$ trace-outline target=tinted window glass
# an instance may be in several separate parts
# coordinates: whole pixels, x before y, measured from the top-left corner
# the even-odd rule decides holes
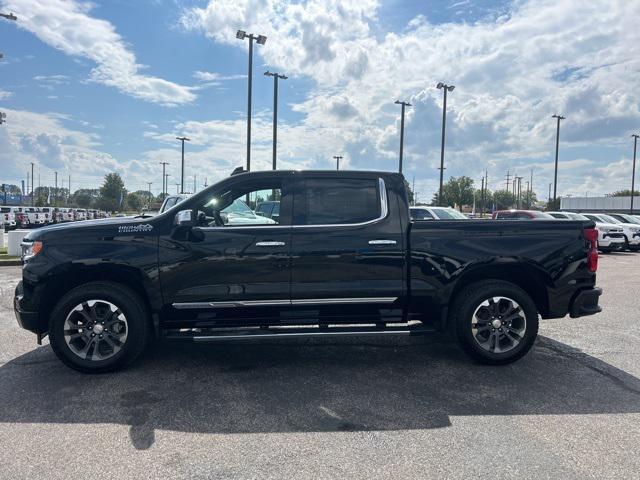
[[[496,219],[511,219],[515,218],[515,214],[511,212],[499,212],[496,217]]]
[[[303,192],[305,200],[301,211],[296,211],[296,223],[310,225],[349,224],[366,222],[378,218],[381,212],[381,208],[377,185],[378,181],[374,179],[318,179],[306,179]]]
[[[453,209],[434,209],[434,212],[437,217],[442,220],[459,219],[467,219],[467,217],[463,214]]]
[[[166,202],[163,211],[165,211],[169,209],[176,204],[176,202],[177,198],[168,198]]]

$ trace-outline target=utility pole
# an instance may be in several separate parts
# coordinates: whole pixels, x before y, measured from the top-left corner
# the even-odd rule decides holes
[[[400,139],[399,162],[399,173],[402,173],[403,167],[403,153],[404,133],[405,107],[412,105],[409,102],[397,100],[393,103],[401,105],[401,120]]]
[[[181,193],[179,189],[180,189],[181,184],[179,183],[177,183],[175,184],[176,188],[176,194]]]
[[[415,175],[413,175],[412,183],[413,201],[413,206],[417,205],[416,204],[416,200],[415,183]]]
[[[148,200],[148,209],[150,209],[151,205],[152,196],[151,189],[151,185],[154,183],[152,182],[147,182],[148,186],[148,195],[149,193]]]
[[[456,86],[450,86],[440,82],[435,86],[439,89],[443,89],[444,96],[443,99],[443,108],[442,131],[441,152],[440,175],[439,190],[438,203],[442,207],[443,187],[444,161],[445,135],[446,127],[446,116],[447,94],[448,92],[452,92]]]
[[[525,196],[526,201],[527,209],[531,209],[531,205],[530,186],[530,182],[528,181],[526,181],[526,198]]]
[[[558,163],[559,143],[560,125],[560,121],[565,119],[566,117],[556,114],[551,117],[557,119],[556,145],[555,154],[555,162],[554,179],[553,200],[555,209],[555,205],[557,196],[557,183]]]
[[[196,175],[198,174],[194,174],[194,188],[193,193],[195,194],[197,190],[197,177]]]
[[[30,174],[27,170],[27,178],[26,189],[24,193],[26,197],[27,196],[29,195],[29,186]]]
[[[56,170],[55,175],[55,187],[54,202],[54,206],[58,205],[57,204],[58,188],[57,184],[58,186],[57,178],[58,180],[58,173]]]
[[[31,162],[31,190],[32,206],[34,206],[34,183],[35,179],[34,174],[34,162]]]
[[[184,154],[185,150],[184,143],[186,141],[190,141],[190,139],[184,136],[180,137],[176,137],[176,139],[181,141],[182,145],[182,152],[181,173],[181,182],[180,193],[184,193]]]
[[[250,171],[251,163],[251,124],[252,102],[252,82],[253,48],[253,42],[256,41],[259,45],[263,45],[266,43],[267,37],[263,35],[248,34],[242,30],[238,30],[236,34],[236,38],[241,40],[248,39],[249,41],[248,77],[248,93],[247,116],[247,146],[246,144],[247,152],[246,156],[247,164],[247,171]]]
[[[170,165],[169,164],[168,162],[160,162],[158,163],[162,165],[162,173],[163,177],[162,186],[162,190],[163,198],[167,193],[167,188],[165,171],[166,169],[166,165]]]
[[[551,199],[551,188],[552,184],[550,183],[549,182],[549,186],[548,201],[550,205]]]
[[[508,191],[509,191],[510,180],[511,176],[510,175],[510,171],[508,170],[506,175],[506,179],[505,190]]]
[[[343,156],[333,156],[333,157],[336,161],[336,170],[339,170],[340,159],[341,161],[343,158]]]
[[[481,218],[483,218],[484,212],[485,192],[484,194],[485,186],[485,179],[486,178],[482,177],[481,182],[481,197],[480,214]]]
[[[632,176],[631,197],[630,214],[633,214],[634,199],[635,179],[636,158],[637,142],[639,135],[637,134],[630,135],[634,138],[633,162]]]
[[[273,134],[272,157],[272,169],[276,171],[277,159],[277,124],[278,102],[278,80],[280,79],[285,80],[289,77],[276,73],[272,73],[268,71],[263,75],[273,77],[274,81],[274,95],[273,118]]]

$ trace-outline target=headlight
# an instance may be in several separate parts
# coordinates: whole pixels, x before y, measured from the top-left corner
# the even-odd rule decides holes
[[[38,255],[42,251],[43,247],[43,243],[39,241],[32,242],[22,242],[22,261],[26,261]]]

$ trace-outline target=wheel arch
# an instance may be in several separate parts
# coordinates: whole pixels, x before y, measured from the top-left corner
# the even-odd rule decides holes
[[[40,326],[43,333],[47,331],[48,327],[49,316],[55,306],[62,297],[72,289],[87,283],[97,281],[109,281],[125,286],[134,292],[142,299],[148,312],[152,313],[160,308],[160,299],[153,296],[149,283],[149,279],[144,277],[140,270],[130,266],[109,263],[102,265],[73,265],[64,271],[51,276],[47,281],[43,290],[39,309],[40,317]]]
[[[511,263],[507,263],[487,265],[478,265],[468,269],[468,271],[462,274],[455,284],[452,291],[449,304],[452,305],[456,297],[464,292],[465,288],[474,283],[495,280],[499,280],[509,282],[517,286],[526,292],[532,299],[535,304],[538,311],[543,317],[549,312],[549,307],[548,286],[551,281],[548,275],[541,272],[535,267],[524,262],[515,262]]]

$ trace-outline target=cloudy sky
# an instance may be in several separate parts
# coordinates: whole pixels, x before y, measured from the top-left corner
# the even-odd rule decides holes
[[[271,168],[272,79],[262,76],[267,69],[289,75],[280,85],[279,164],[282,168],[334,168],[333,155],[344,155],[344,168],[397,170],[399,134],[399,99],[413,103],[406,117],[405,174],[425,200],[437,189],[440,151],[442,92],[434,87],[440,80],[457,86],[448,98],[446,176],[469,175],[478,182],[487,169],[491,189],[504,185],[506,170],[528,177],[533,168],[535,190],[544,199],[553,176],[556,113],[563,113],[558,190],[561,195],[596,195],[630,187],[632,142],[629,134],[640,131],[640,1],[502,0],[307,0],[116,0],[87,2],[76,0],[0,0],[0,11],[16,13],[18,22],[0,21],[0,111],[7,113],[7,123],[0,126],[0,182],[20,183],[34,161],[42,185],[52,184],[55,170],[64,181],[71,173],[73,189],[97,187],[105,173],[119,171],[129,189],[161,189],[161,161],[169,161],[170,185],[179,180],[180,144],[174,137],[185,134],[193,140],[187,146],[186,184],[192,185],[196,173],[198,188],[227,176],[233,168],[245,163],[247,42],[234,38],[238,28],[268,36],[267,45],[255,47],[252,169]]]

